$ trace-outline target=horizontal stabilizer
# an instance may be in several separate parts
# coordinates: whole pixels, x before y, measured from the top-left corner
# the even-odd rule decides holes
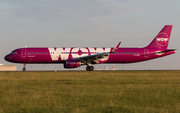
[[[157,55],[161,55],[168,52],[174,52],[175,54],[176,50],[177,49],[168,49],[170,50],[158,51],[157,51],[153,53],[145,54],[146,55],[151,55],[156,54]]]

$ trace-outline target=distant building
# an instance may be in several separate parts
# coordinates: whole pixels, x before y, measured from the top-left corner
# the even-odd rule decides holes
[[[6,65],[0,64],[0,71],[17,71],[17,66],[13,65]]]

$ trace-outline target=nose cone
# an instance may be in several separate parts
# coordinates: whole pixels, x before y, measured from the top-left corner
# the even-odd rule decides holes
[[[3,58],[7,61],[10,61],[10,57],[11,56],[7,55]]]

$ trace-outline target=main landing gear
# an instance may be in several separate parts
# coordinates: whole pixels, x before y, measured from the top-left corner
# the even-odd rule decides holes
[[[26,71],[26,65],[25,63],[22,69],[22,71]]]
[[[93,71],[94,69],[94,67],[92,66],[87,66],[86,69],[88,71]]]

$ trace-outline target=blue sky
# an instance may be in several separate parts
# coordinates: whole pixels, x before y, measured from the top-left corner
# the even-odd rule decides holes
[[[169,56],[144,62],[131,64],[124,64],[124,69],[179,69],[180,60],[179,59],[180,55],[178,51],[180,47],[179,42],[180,17],[179,13],[180,9],[180,1],[176,0],[105,0],[57,0],[32,0],[28,1],[22,0],[0,0],[0,39],[1,37],[0,46],[1,49],[0,54],[0,63],[7,65],[13,65],[5,61],[4,60],[4,56],[14,49],[27,46],[30,47],[103,47],[115,47],[120,40],[122,42],[120,47],[143,47],[149,44],[157,34],[165,25],[169,24],[173,25],[173,28],[170,41],[168,48],[177,49],[177,53]],[[27,69],[42,69],[42,65],[27,65]],[[58,69],[60,65],[45,65],[44,69]],[[121,69],[123,65],[119,64],[115,64],[116,69]],[[12,64],[18,66],[18,70],[22,69],[22,64]],[[105,65],[95,65],[96,70],[101,66]],[[108,64],[109,70],[113,66]]]

